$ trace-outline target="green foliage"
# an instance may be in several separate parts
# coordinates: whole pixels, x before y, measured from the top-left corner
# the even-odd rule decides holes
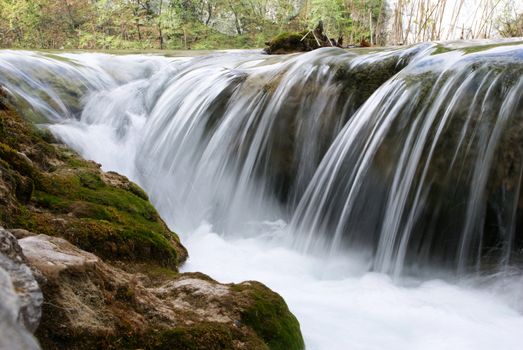
[[[376,37],[376,29],[384,19],[386,15],[386,2],[382,0],[310,0],[310,6],[308,16],[309,27],[313,28],[320,20],[323,21],[328,35],[332,37],[341,37],[348,38],[350,42],[359,42],[361,39],[370,40],[371,32],[370,23],[372,22],[374,32],[372,36]]]
[[[58,48],[143,50],[152,48],[191,49],[244,48],[262,47],[267,40],[282,32],[299,32],[314,27],[320,20],[324,21],[327,33],[335,38],[342,35],[351,42],[357,42],[363,38],[370,39],[369,15],[375,27],[384,22],[385,10],[385,0],[312,0],[301,2],[277,0],[69,0],[0,0],[0,47],[40,48]]]
[[[523,12],[519,13],[515,12],[513,13],[506,13],[498,19],[497,28],[501,36],[506,37],[523,37]]]

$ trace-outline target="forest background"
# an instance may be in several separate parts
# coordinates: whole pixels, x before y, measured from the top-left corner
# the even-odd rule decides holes
[[[275,35],[286,32],[306,32],[322,20],[328,35],[333,38],[343,37],[345,46],[365,41],[375,46],[412,44],[423,41],[523,36],[523,12],[519,0],[397,0],[393,1],[379,0],[129,0],[0,0],[0,46],[4,48],[83,49],[203,49],[258,48]]]

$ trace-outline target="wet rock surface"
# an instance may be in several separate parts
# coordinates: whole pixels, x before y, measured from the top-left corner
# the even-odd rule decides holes
[[[11,233],[0,227],[0,349],[39,349],[39,346],[31,334],[38,326],[40,320],[43,298],[42,293],[32,271],[29,267],[20,247],[16,239]]]
[[[15,237],[9,232],[0,227],[0,266],[9,276],[18,297],[19,310],[16,317],[28,330],[33,331],[37,329],[41,313],[42,294],[33,273],[29,267],[20,247]]]

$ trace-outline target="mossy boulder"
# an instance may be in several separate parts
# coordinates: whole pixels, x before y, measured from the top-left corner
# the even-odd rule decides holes
[[[16,113],[4,96],[0,113],[0,192],[4,197],[0,204],[0,224],[8,228],[16,228],[65,238],[82,248],[110,260],[154,264],[175,269],[188,256],[175,233],[171,232],[150,203],[144,191],[125,177],[115,173],[104,173],[98,164],[81,159],[78,155],[56,141],[47,131],[34,127]]]
[[[318,47],[318,46],[314,39],[308,36],[306,38],[307,31],[299,33],[292,33],[286,32],[278,35],[265,44],[268,46],[263,50],[268,54],[285,54],[310,51]]]
[[[314,50],[323,47],[341,47],[343,39],[341,36],[337,41],[328,37],[324,32],[324,26],[321,20],[313,30],[305,31],[299,33],[291,32],[292,33],[286,32],[280,34],[268,42],[266,42],[267,47],[264,51],[268,54],[284,54]]]
[[[84,160],[52,137],[48,132],[36,128],[22,118],[0,97],[0,224],[16,233],[24,253],[36,274],[44,296],[41,323],[35,335],[45,349],[231,349],[273,350],[280,349],[298,350],[304,347],[299,325],[282,298],[258,282],[246,282],[239,285],[223,285],[200,273],[179,274],[176,267],[188,257],[176,234],[170,231],[149,202],[145,192],[122,175],[103,172],[98,164]]]
[[[289,310],[282,297],[270,290],[262,284],[258,282],[253,281],[233,286],[232,289],[237,292],[241,293],[247,297],[249,301],[248,305],[241,313],[241,321],[250,327],[261,337],[271,350],[281,350],[304,349],[304,342],[300,330],[300,325],[295,317]]]
[[[304,346],[299,324],[281,297],[260,283],[246,282],[239,284],[220,284],[202,273],[191,273],[179,274],[156,285],[140,273],[129,273],[106,263],[96,256],[80,249],[61,238],[42,235],[20,238],[19,243],[29,263],[38,272],[39,280],[44,296],[43,315],[36,335],[45,349],[150,349],[207,350],[211,349],[290,350],[302,350]]]

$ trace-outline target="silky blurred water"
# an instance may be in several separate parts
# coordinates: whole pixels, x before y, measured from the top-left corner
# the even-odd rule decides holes
[[[222,282],[238,282],[248,279],[261,281],[282,295],[300,322],[307,348],[311,350],[368,350],[372,349],[423,350],[472,350],[493,349],[516,350],[522,347],[521,331],[523,324],[523,317],[520,313],[523,299],[523,279],[519,276],[478,287],[478,280],[461,281],[457,284],[436,280],[417,281],[413,280],[394,281],[386,274],[367,272],[367,266],[356,258],[352,260],[346,257],[328,259],[300,254],[285,246],[285,234],[280,221],[270,225],[265,224],[265,235],[259,238],[241,239],[226,239],[213,232],[211,225],[204,224],[193,232],[183,236],[183,242],[191,254],[182,271],[203,271]]]
[[[83,156],[101,163],[104,170],[120,172],[143,186],[169,226],[179,233],[191,256],[182,270],[204,272],[223,283],[258,279],[283,296],[301,324],[308,350],[420,349],[522,349],[523,278],[517,269],[507,265],[486,274],[455,275],[437,264],[424,264],[417,275],[402,273],[405,253],[392,242],[410,238],[400,226],[400,213],[424,206],[420,196],[410,205],[405,198],[424,186],[399,185],[408,178],[402,170],[421,163],[419,158],[374,157],[394,119],[402,120],[393,107],[415,102],[416,91],[408,90],[400,72],[405,65],[413,75],[469,66],[469,59],[450,52],[438,63],[429,57],[431,47],[421,46],[413,49],[377,52],[365,56],[332,48],[302,55],[269,57],[253,51],[222,53],[190,58],[168,58],[149,56],[117,56],[94,54],[62,54],[57,57],[23,52],[0,52],[0,83],[25,106],[33,109],[37,120],[46,120],[48,129]],[[365,191],[369,198],[383,198],[377,202],[388,204],[385,218],[397,228],[375,230],[383,233],[372,244],[349,247],[342,237],[356,227],[355,238],[370,235],[361,224],[346,230],[345,221],[353,221],[352,206],[350,189],[363,184],[378,192],[385,187],[374,186],[375,172],[368,170],[377,158],[381,171],[397,181],[390,199]],[[359,73],[386,63],[394,69],[366,93],[361,86],[347,85],[346,78],[357,80]],[[454,86],[446,80],[437,88],[444,92],[431,109],[456,104]],[[343,168],[351,151],[362,146],[358,167]],[[512,107],[521,91],[513,88],[503,92]],[[340,195],[342,210],[326,215]],[[405,152],[413,148],[414,136],[404,138]],[[427,131],[436,113],[428,112],[424,120]],[[456,74],[449,82],[473,81]],[[414,129],[401,135],[420,135],[424,128]],[[470,74],[486,82],[492,75]],[[398,265],[397,274],[380,273]],[[368,138],[358,136],[368,129],[373,131]],[[507,57],[503,50],[490,54]],[[373,218],[373,209],[363,213]]]

